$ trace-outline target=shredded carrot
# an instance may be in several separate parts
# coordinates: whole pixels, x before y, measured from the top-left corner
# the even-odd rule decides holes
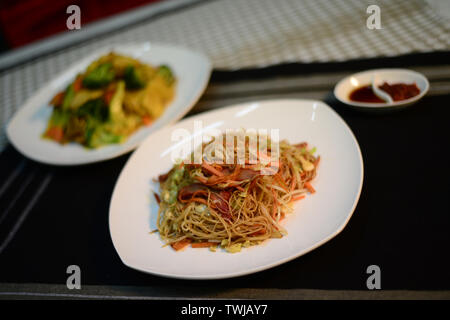
[[[217,245],[217,243],[211,242],[199,242],[195,243],[192,243],[191,246],[193,248],[203,248],[210,247],[216,245]]]
[[[295,188],[295,187],[297,184],[296,176],[294,175],[293,174],[292,183],[291,181],[290,191],[292,192]]]
[[[248,193],[251,193],[254,187],[259,180],[260,178],[258,175],[257,177],[253,179],[250,183],[250,184],[247,189]]]
[[[243,192],[245,192],[245,189],[238,185],[239,186],[236,186],[237,189]]]
[[[66,92],[60,92],[54,96],[51,101],[50,104],[54,106],[60,106],[62,104],[65,93]]]
[[[283,180],[280,173],[278,173],[274,175],[274,177],[277,181],[280,186],[281,187],[287,192],[289,192],[289,190]]]
[[[146,115],[142,117],[142,123],[147,126],[151,124],[153,122],[151,117],[147,115]]]
[[[294,197],[290,200],[293,201],[297,201],[305,198],[305,195],[301,195],[299,196]]]
[[[61,142],[64,136],[63,128],[59,126],[55,126],[49,128],[46,133],[46,136],[53,140],[60,142]]]
[[[224,174],[216,169],[212,166],[210,165],[205,161],[202,162],[202,167],[204,168],[211,173],[215,175],[220,177],[224,176]]]
[[[308,146],[307,142],[301,142],[303,143],[296,144],[295,147],[300,148],[306,148]]]
[[[80,91],[82,87],[82,77],[80,76],[78,76],[75,80],[73,84],[73,90],[76,92]]]
[[[276,193],[275,189],[271,188],[272,193],[275,201],[274,202],[272,213],[272,217],[275,218],[278,207],[277,193]]]
[[[278,161],[279,171],[281,176],[283,176],[285,169],[285,168],[287,166],[282,163],[281,162],[281,166],[279,162]]]
[[[306,188],[307,188],[310,193],[314,193],[316,192],[315,190],[310,183],[311,182],[307,182],[304,184]]]
[[[182,249],[191,243],[191,240],[186,238],[186,239],[181,240],[173,243],[171,244],[172,248],[178,251]]]

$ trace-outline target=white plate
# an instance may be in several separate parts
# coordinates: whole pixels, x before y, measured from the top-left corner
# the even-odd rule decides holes
[[[298,257],[319,246],[337,235],[347,224],[356,206],[361,190],[363,178],[363,161],[357,141],[345,122],[328,106],[321,101],[301,100],[272,100],[238,105],[194,116],[160,130],[149,136],[130,158],[119,177],[112,196],[110,207],[109,226],[113,243],[123,263],[132,268],[149,273],[169,277],[191,279],[216,279],[244,275],[270,268]],[[296,204],[295,211],[282,222],[289,234],[281,239],[272,239],[234,254],[221,251],[212,252],[207,249],[194,249],[189,247],[177,253],[170,247],[162,247],[163,243],[157,233],[149,234],[156,226],[156,219],[158,207],[150,189],[158,187],[152,180],[172,167],[171,150],[183,147],[182,143],[171,141],[171,136],[175,129],[186,129],[193,133],[195,120],[201,120],[206,133],[213,127],[222,130],[234,128],[279,129],[280,139],[287,139],[292,143],[307,141],[313,146],[317,146],[317,153],[321,158],[318,174],[313,184],[317,192]]]
[[[375,69],[354,74],[339,81],[334,90],[334,94],[338,100],[345,104],[355,107],[366,108],[374,110],[379,109],[394,109],[409,106],[421,99],[429,90],[429,82],[425,76],[417,72],[406,69]],[[352,91],[362,86],[370,85],[374,74],[377,74],[377,78],[381,82],[385,81],[391,84],[398,83],[405,83],[410,84],[415,83],[420,90],[419,94],[409,99],[388,103],[369,103],[353,101],[349,99],[349,96]]]
[[[96,162],[116,157],[136,148],[149,134],[169,123],[175,122],[188,112],[200,97],[207,85],[211,71],[211,64],[207,57],[201,54],[182,48],[166,45],[151,43],[120,45],[104,48],[78,62],[56,77],[25,102],[9,123],[7,129],[7,136],[16,149],[28,157],[41,162],[58,165],[75,165]],[[166,64],[172,69],[177,79],[176,96],[161,117],[150,126],[141,128],[127,139],[123,144],[114,144],[91,150],[75,143],[62,145],[40,137],[45,130],[52,110],[49,106],[49,102],[56,93],[62,90],[73,80],[77,73],[83,72],[90,62],[111,51],[135,57],[141,61],[155,65]]]

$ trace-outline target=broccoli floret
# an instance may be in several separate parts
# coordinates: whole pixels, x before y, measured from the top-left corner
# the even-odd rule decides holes
[[[167,85],[171,85],[174,83],[175,79],[175,78],[171,69],[166,65],[161,65],[158,69],[158,74],[162,76],[165,80],[167,84]]]
[[[77,115],[83,117],[88,118],[92,118],[92,120],[99,122],[104,122],[108,119],[109,115],[109,110],[104,101],[102,98],[96,98],[98,99],[93,99],[88,101],[81,106],[77,111]]]
[[[106,144],[119,143],[122,141],[122,136],[117,135],[107,131],[102,127],[100,126],[101,127],[91,128],[86,136],[86,146],[90,148],[96,148],[98,147]]]
[[[144,87],[146,83],[144,79],[144,78],[134,66],[130,65],[125,68],[124,75],[124,79],[126,86],[127,89],[140,89]]]
[[[108,108],[102,98],[96,98],[88,101],[79,108],[76,112],[76,116],[83,118],[86,122],[85,131],[85,142],[88,147],[94,147],[92,144],[93,138],[98,135],[95,134],[100,126],[108,120],[109,116],[109,112]]]
[[[83,80],[83,86],[84,86],[90,89],[100,88],[106,86],[115,79],[115,73],[111,63],[105,63],[101,64],[85,76]]]

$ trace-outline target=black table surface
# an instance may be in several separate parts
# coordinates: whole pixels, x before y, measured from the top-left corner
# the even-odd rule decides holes
[[[450,258],[449,164],[445,151],[448,146],[448,126],[450,93],[427,96],[417,104],[398,112],[368,113],[354,110],[340,104],[328,90],[324,99],[347,123],[358,140],[364,160],[364,181],[361,196],[353,216],[343,231],[330,241],[313,251],[292,261],[271,269],[246,276],[224,280],[200,281],[170,279],[142,273],[126,267],[121,261],[113,246],[108,227],[109,202],[116,181],[130,154],[108,161],[82,166],[58,167],[41,164],[25,158],[10,145],[0,154],[0,242],[0,283],[31,284],[35,283],[65,284],[67,277],[66,268],[70,265],[79,265],[82,271],[82,283],[87,285],[153,287],[182,287],[194,290],[200,287],[218,288],[293,289],[303,288],[343,290],[366,290],[367,266],[374,265],[380,266],[382,288],[400,290],[450,290]],[[281,74],[307,76],[315,66],[290,66],[256,71],[250,70],[234,73],[215,71],[210,84],[214,86],[244,78],[248,81],[277,77]],[[372,66],[390,66],[422,64],[430,59],[390,59],[342,64],[317,65],[315,70],[360,70]],[[13,233],[18,217],[23,217],[22,225]],[[435,63],[446,61],[441,54]],[[195,107],[191,114],[198,112]]]

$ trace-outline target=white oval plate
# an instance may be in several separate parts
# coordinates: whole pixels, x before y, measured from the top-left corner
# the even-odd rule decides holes
[[[422,98],[429,91],[429,82],[425,76],[417,72],[406,69],[373,69],[351,75],[338,82],[334,90],[334,94],[338,100],[345,104],[355,107],[370,109],[392,109],[410,106]],[[415,83],[420,90],[419,94],[409,99],[388,103],[369,103],[353,101],[349,99],[349,95],[354,89],[371,84],[373,74],[377,74],[378,79],[382,82],[386,81],[391,84],[398,83],[405,83],[410,84]]]
[[[162,276],[189,279],[215,279],[239,276],[271,268],[300,256],[316,248],[334,237],[345,227],[355,209],[361,190],[363,178],[363,161],[357,141],[345,122],[328,106],[322,102],[309,100],[275,100],[260,102],[248,103],[209,112],[188,118],[174,125],[165,127],[149,136],[130,158],[121,173],[115,187],[110,204],[109,227],[114,246],[124,264],[132,268],[145,272]],[[294,212],[282,222],[289,234],[281,239],[271,239],[259,245],[244,249],[240,252],[233,254],[222,251],[212,252],[207,249],[194,249],[190,247],[177,253],[170,247],[164,247],[158,233],[148,234],[155,229],[158,207],[152,193],[152,189],[158,191],[158,185],[151,180],[172,168],[171,152],[178,148],[182,148],[183,142],[172,141],[171,136],[175,129],[185,129],[194,134],[194,124],[195,120],[201,120],[206,133],[213,128],[224,129],[279,129],[280,139],[287,139],[292,143],[306,141],[317,148],[317,153],[321,158],[318,174],[313,184],[317,192],[296,204]],[[191,143],[188,138],[184,143]]]
[[[23,106],[19,109],[9,123],[6,131],[10,142],[22,153],[29,158],[45,163],[57,165],[76,165],[90,163],[110,159],[121,155],[134,149],[151,133],[167,124],[175,122],[185,115],[197,101],[207,86],[212,68],[209,59],[203,55],[183,48],[153,43],[118,45],[104,48],[78,62],[56,77],[25,102]],[[177,85],[175,98],[167,108],[162,116],[150,126],[141,128],[132,135],[122,144],[114,144],[91,150],[75,143],[62,145],[40,137],[46,128],[52,110],[49,106],[49,102],[54,95],[65,88],[74,78],[78,73],[83,72],[88,65],[102,55],[112,51],[137,58],[141,61],[155,65],[165,64],[172,68],[177,79]]]

